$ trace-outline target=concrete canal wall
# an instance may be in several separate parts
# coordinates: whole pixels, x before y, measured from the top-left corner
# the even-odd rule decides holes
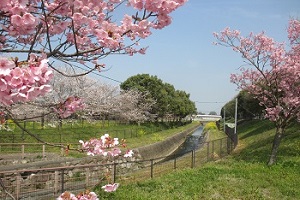
[[[134,150],[138,152],[141,157],[141,160],[148,160],[167,156],[171,154],[176,150],[177,150],[179,146],[183,144],[186,139],[187,136],[192,133],[197,129],[199,128],[200,124],[185,131],[176,134],[162,141],[158,142],[145,146],[135,149]]]

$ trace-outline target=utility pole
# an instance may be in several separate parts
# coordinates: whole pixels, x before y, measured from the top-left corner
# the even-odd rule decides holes
[[[235,108],[235,127],[234,134],[237,134],[237,110],[238,104],[238,100],[236,97]]]
[[[225,107],[224,105],[223,114],[223,118],[224,116],[223,121],[223,128],[225,134],[225,125],[226,121],[225,116]]]

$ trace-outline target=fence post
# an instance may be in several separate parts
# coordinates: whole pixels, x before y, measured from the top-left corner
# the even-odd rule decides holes
[[[211,158],[212,156],[212,160],[214,160],[215,155],[214,157],[215,150],[215,146],[214,143],[215,145],[215,140],[213,140],[212,143],[212,152],[211,150],[212,153]]]
[[[89,180],[90,172],[89,168],[87,168],[85,170],[86,172],[85,183],[87,189],[89,186]]]
[[[57,194],[59,190],[59,171],[55,171],[54,176],[54,194]]]
[[[230,154],[231,150],[231,140],[228,136],[227,138],[227,154]]]
[[[64,169],[62,169],[61,172],[61,193],[65,192],[64,191]]]
[[[224,139],[220,139],[220,151],[219,155],[220,153],[220,158],[222,158],[222,140]]]
[[[151,168],[150,174],[151,172],[150,176],[152,180],[153,176],[153,159],[151,159],[151,167],[150,170]]]
[[[194,166],[196,166],[196,150],[194,150],[194,158],[193,156],[194,160]]]
[[[12,131],[12,142],[14,145],[15,141],[15,135]],[[13,147],[14,147],[12,144],[12,149],[13,151]]]
[[[23,143],[21,146],[21,154],[23,160],[25,157],[25,147]]]
[[[209,160],[209,153],[210,155],[209,148],[209,143],[211,142],[207,142],[207,163]]]
[[[61,156],[64,156],[64,149],[65,148],[61,147]]]
[[[117,164],[115,161],[113,164],[113,183],[117,182],[116,181],[116,175],[117,173],[116,168]]]
[[[26,128],[26,120],[27,118],[26,113],[24,119],[23,124],[23,128],[25,129],[22,129],[22,133],[21,137],[24,142],[25,137],[24,139],[25,132],[24,131]]]
[[[21,176],[18,172],[16,175],[16,199],[19,199],[21,184]]]
[[[45,145],[42,145],[42,157],[45,158],[46,157],[45,154]]]
[[[194,156],[195,152],[196,151],[192,150],[192,155],[191,164],[191,168],[194,168]]]

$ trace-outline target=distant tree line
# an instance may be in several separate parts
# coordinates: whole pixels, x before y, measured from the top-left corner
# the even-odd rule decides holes
[[[238,119],[252,119],[259,118],[263,117],[264,107],[260,105],[258,100],[254,98],[254,96],[243,90],[241,91],[240,91],[238,95],[230,101],[228,102],[222,107],[220,115],[224,118],[224,108],[225,110],[225,116],[227,119],[234,118],[235,116],[235,109],[236,99],[238,100],[238,104],[237,111],[238,109],[237,115]]]
[[[69,116],[68,119],[107,120],[111,119],[126,123],[142,123],[152,121],[164,121],[175,122],[182,121],[185,117],[196,113],[195,103],[189,99],[190,95],[183,91],[175,89],[173,85],[166,83],[159,79],[155,76],[151,76],[147,74],[133,76],[128,79],[118,87],[101,83],[90,77],[78,77],[73,79],[69,79],[61,74],[57,73],[51,83],[53,90],[46,95],[37,99],[30,103],[23,103],[12,106],[12,111],[17,114],[16,120],[30,120],[53,121],[61,122],[61,118],[54,112],[51,112],[51,105],[57,104],[72,94],[84,100],[84,109]],[[73,74],[69,71],[65,71],[65,74]]]
[[[136,90],[145,94],[147,98],[142,99],[145,101],[155,101],[155,103],[149,111],[153,115],[155,120],[163,119],[166,120],[179,121],[189,115],[196,114],[196,107],[194,102],[190,100],[190,94],[180,90],[176,90],[173,85],[164,82],[156,76],[152,76],[148,74],[139,74],[129,78],[124,82],[120,86],[122,90],[127,91],[132,90]]]

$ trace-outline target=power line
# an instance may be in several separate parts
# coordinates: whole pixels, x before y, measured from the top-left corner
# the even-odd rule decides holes
[[[197,101],[193,101],[196,103],[227,103],[225,102],[216,102],[218,101],[214,102],[205,102]]]
[[[111,78],[110,77],[99,74],[99,71],[98,73],[94,71],[91,71],[93,72],[89,72],[91,73],[98,76],[108,79],[121,84],[122,82],[115,79]],[[75,67],[85,71],[89,71],[88,70],[84,68],[79,66],[75,66]],[[86,66],[86,68],[91,69],[91,68]]]
[[[115,82],[122,83],[122,82],[115,79],[111,78],[107,76],[102,75],[94,72],[91,72],[94,74],[101,77],[111,80]]]

